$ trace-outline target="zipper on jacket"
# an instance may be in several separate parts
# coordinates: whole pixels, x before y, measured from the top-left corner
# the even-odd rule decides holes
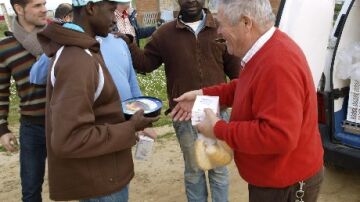
[[[198,52],[197,57],[201,58],[200,55],[201,54],[200,51],[200,47],[199,43],[198,34],[199,36],[204,29],[205,29],[206,25],[204,25],[200,30],[196,36],[196,47],[198,51],[199,49],[199,54]],[[204,78],[203,77],[203,73],[201,63],[201,61],[199,61],[199,67],[198,69],[200,77],[200,86],[199,86],[200,88],[204,87],[204,83],[203,82]]]
[[[200,86],[198,87],[202,88],[204,86],[203,81],[203,74],[201,66],[200,55],[200,51],[198,35],[206,28],[206,26],[205,24],[203,25],[197,35],[193,29],[184,23],[183,23],[188,31],[189,31],[195,36],[196,48],[196,61],[198,65],[198,70],[200,78]]]

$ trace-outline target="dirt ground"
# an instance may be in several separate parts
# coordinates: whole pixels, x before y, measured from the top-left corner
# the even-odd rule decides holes
[[[183,163],[181,153],[175,136],[172,132],[172,128],[168,127],[164,127],[157,129],[160,136],[157,140],[151,158],[147,161],[141,161],[135,160],[135,177],[132,181],[130,187],[130,202],[184,202],[186,201],[183,183]],[[348,171],[332,169],[327,168],[324,182],[318,202],[360,202],[360,171]],[[0,202],[13,202],[21,201],[21,197],[19,171],[18,154],[7,154],[3,152],[0,155]],[[230,189],[229,198],[231,202],[242,202],[248,201],[247,184],[240,177],[233,162],[229,167],[230,173]],[[43,188],[43,201],[50,201],[48,195],[47,176]]]

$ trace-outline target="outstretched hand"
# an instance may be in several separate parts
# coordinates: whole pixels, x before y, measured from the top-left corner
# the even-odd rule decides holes
[[[175,102],[179,102],[177,104],[171,112],[170,115],[172,117],[173,121],[186,121],[191,119],[191,112],[197,95],[203,95],[202,90],[193,90],[195,91],[190,91],[185,93],[179,97],[174,99]]]
[[[158,120],[159,120],[160,116],[154,117],[145,117],[144,114],[144,110],[141,109],[141,110],[136,111],[131,117],[129,121],[132,121],[134,124],[136,132],[137,131],[141,131],[145,129],[146,128],[151,126],[151,122],[152,123]]]

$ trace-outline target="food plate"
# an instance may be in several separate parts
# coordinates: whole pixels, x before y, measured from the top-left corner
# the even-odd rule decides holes
[[[129,119],[134,113],[140,109],[144,109],[144,116],[149,117],[155,117],[159,115],[161,111],[162,105],[163,105],[161,100],[157,98],[148,96],[139,96],[141,97],[136,97],[128,99],[122,102],[123,113],[124,113],[126,119]]]

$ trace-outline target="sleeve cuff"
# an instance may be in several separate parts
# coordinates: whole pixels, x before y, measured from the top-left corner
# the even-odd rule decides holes
[[[7,124],[1,124],[0,127],[0,136],[4,135],[4,134],[12,132],[8,129],[8,128]]]
[[[208,88],[203,88],[201,89],[203,93],[203,95],[209,95]]]
[[[222,140],[224,140],[224,136],[226,132],[226,128],[227,124],[224,120],[219,120],[215,125],[213,131],[217,139]]]
[[[219,96],[219,95],[216,91],[216,87],[213,86],[211,87],[202,88],[203,95],[214,96]]]

